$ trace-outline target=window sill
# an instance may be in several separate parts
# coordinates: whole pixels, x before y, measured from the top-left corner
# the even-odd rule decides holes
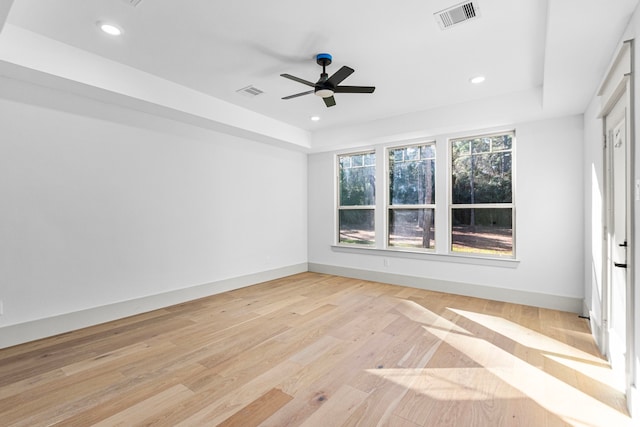
[[[432,252],[422,252],[399,249],[382,249],[371,247],[365,247],[341,245],[331,245],[332,250],[335,252],[362,254],[398,258],[412,259],[475,265],[509,268],[517,268],[520,262],[518,259],[506,258],[500,258],[465,255],[444,254]]]

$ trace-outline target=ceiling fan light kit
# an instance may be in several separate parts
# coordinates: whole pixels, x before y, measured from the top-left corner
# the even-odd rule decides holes
[[[334,91],[330,89],[317,89],[319,90],[315,90],[314,94],[323,98],[327,98],[332,96],[334,95]]]
[[[314,88],[308,91],[284,97],[282,99],[286,100],[313,93],[323,99],[327,107],[336,106],[334,95],[336,93],[374,93],[375,87],[371,86],[340,86],[338,85],[354,72],[352,68],[345,66],[342,67],[330,77],[326,72],[326,67],[332,63],[332,56],[327,53],[321,53],[316,56],[316,61],[318,65],[322,66],[322,72],[319,80],[315,83],[287,74],[281,74],[281,76]]]

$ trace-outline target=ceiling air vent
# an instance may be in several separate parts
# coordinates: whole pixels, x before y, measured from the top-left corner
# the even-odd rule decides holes
[[[254,97],[260,95],[264,93],[263,91],[251,85],[250,85],[243,88],[236,90],[236,92],[248,97]]]
[[[442,29],[446,29],[461,23],[479,17],[479,10],[477,2],[465,2],[438,12],[433,15]]]
[[[121,0],[125,3],[130,5],[134,7],[138,6],[141,2],[143,0]]]

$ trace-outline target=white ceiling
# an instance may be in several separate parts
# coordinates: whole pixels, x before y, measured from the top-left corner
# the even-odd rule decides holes
[[[504,95],[542,90],[544,107],[559,114],[581,113],[594,93],[638,0],[477,0],[481,17],[442,31],[432,14],[455,4],[458,0],[408,0],[392,3],[386,0],[364,0],[308,2],[301,0],[239,0],[223,2],[207,0],[144,0],[135,8],[125,0],[13,0],[2,36],[21,29],[148,73],[306,131],[333,129]],[[321,71],[314,58],[319,51],[332,54],[335,62],[327,69],[330,75],[345,64],[357,70],[343,84],[377,86],[374,94],[336,94],[337,106],[327,109],[321,99],[311,95],[284,101],[283,96],[305,91],[307,87],[279,76],[283,72],[316,82]],[[125,33],[117,39],[99,32],[96,21],[110,21],[122,27]],[[265,93],[252,99],[235,91],[251,84]],[[480,74],[487,76],[484,85],[471,85],[468,78]],[[322,118],[317,123],[309,120],[314,114]],[[49,61],[61,60],[52,55]]]

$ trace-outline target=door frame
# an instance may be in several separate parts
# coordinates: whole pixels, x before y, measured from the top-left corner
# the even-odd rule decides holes
[[[600,334],[601,352],[610,358],[609,337],[608,333],[611,301],[611,287],[612,266],[609,261],[613,244],[609,236],[613,221],[611,210],[613,187],[612,175],[613,147],[607,143],[607,119],[609,114],[620,99],[626,95],[626,176],[626,225],[627,245],[626,264],[626,322],[625,385],[625,394],[627,398],[627,407],[632,415],[636,415],[632,404],[636,377],[635,366],[635,273],[635,203],[640,197],[640,188],[636,188],[635,167],[635,141],[634,80],[633,76],[634,60],[634,40],[625,41],[607,75],[598,95],[602,97],[603,105],[599,116],[602,120],[603,150],[603,189],[604,193],[603,216],[604,220],[603,229],[602,266],[603,294],[601,318],[602,322]]]
[[[631,336],[629,330],[632,320],[632,307],[629,300],[632,296],[630,274],[631,260],[630,247],[630,204],[634,202],[629,192],[631,175],[630,148],[629,86],[627,78],[623,89],[615,98],[614,106],[603,118],[603,129],[605,142],[605,172],[604,176],[605,188],[605,218],[606,230],[604,242],[605,247],[604,254],[605,261],[603,265],[606,271],[604,275],[603,310],[603,333],[604,353],[613,365],[615,355],[612,346],[613,338],[611,332],[614,313],[614,289],[617,285],[613,276],[620,273],[616,270],[621,267],[613,265],[614,261],[625,262],[625,281],[623,288],[625,304],[624,330],[624,350],[625,358],[623,366],[615,368],[624,372],[624,388],[625,392],[629,391],[632,383],[630,356],[632,349],[630,345]],[[617,209],[618,201],[615,196],[620,194],[616,187],[622,181],[613,177],[621,164],[616,159],[617,154],[613,133],[619,123],[624,125],[624,160],[624,180],[625,186],[624,193],[624,236],[617,236],[616,217],[620,213]],[[624,260],[616,258],[617,247],[623,240],[627,243]],[[616,108],[623,108],[616,113],[612,116]]]

